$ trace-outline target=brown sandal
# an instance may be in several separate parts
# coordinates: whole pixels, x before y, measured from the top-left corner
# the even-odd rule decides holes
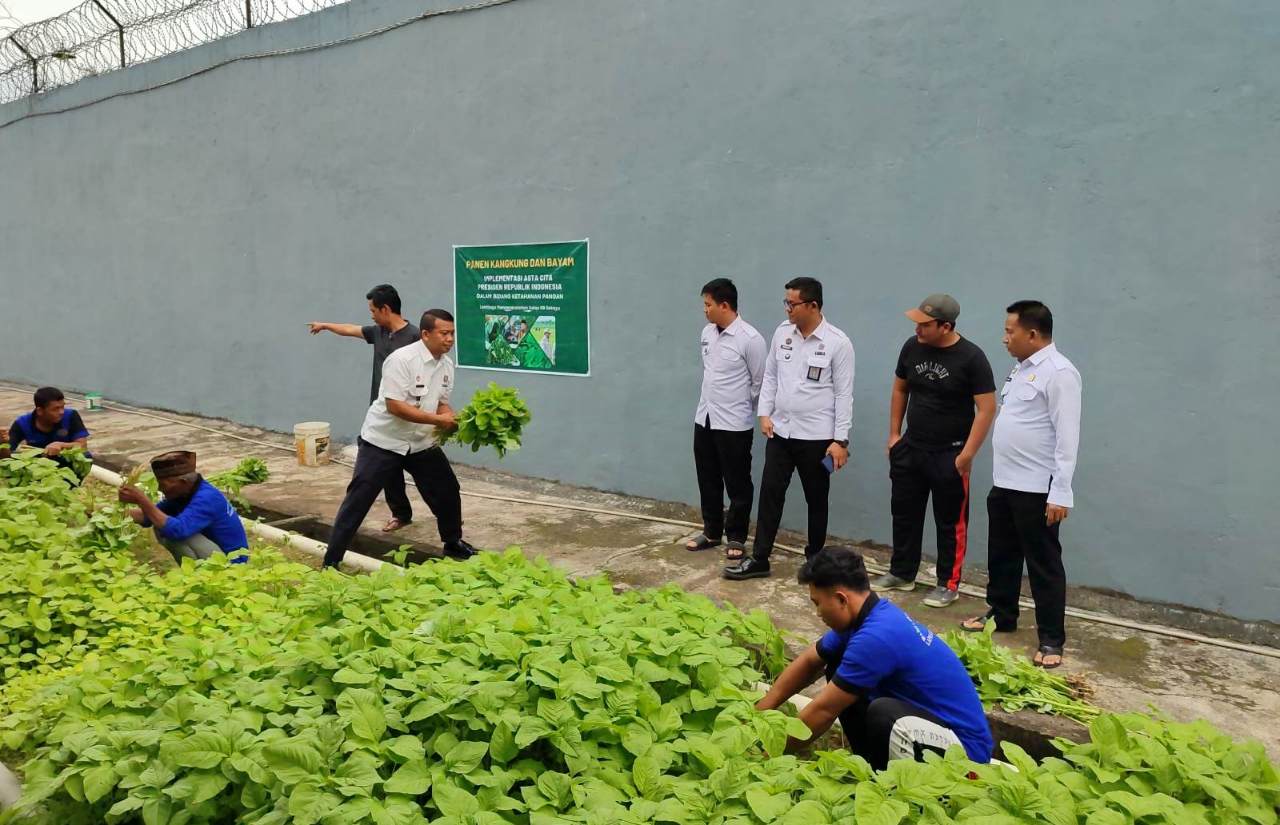
[[[411,521],[402,521],[397,517],[393,517],[380,529],[384,533],[390,533],[400,529],[412,523]]]
[[[994,619],[994,610],[988,610],[985,614],[968,618],[960,622],[959,626],[963,631],[971,633],[980,633],[985,631],[986,624]],[[1016,629],[1003,630],[997,626],[993,631],[997,633],[1012,633]]]

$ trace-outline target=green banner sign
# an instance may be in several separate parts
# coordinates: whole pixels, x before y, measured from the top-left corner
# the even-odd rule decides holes
[[[589,330],[588,241],[454,247],[456,344],[457,364],[463,367],[574,375],[589,375]]]

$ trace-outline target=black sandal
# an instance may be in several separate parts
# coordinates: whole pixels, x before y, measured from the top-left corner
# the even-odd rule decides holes
[[[1033,664],[1046,670],[1054,669],[1060,667],[1063,661],[1063,647],[1059,646],[1047,645],[1041,644],[1037,650],[1038,660],[1033,657]],[[1044,658],[1050,656],[1057,656],[1058,660],[1056,663],[1048,664],[1044,662]]]
[[[686,550],[693,552],[705,550],[719,546],[721,542],[717,539],[713,540],[707,537],[705,533],[700,533],[686,540],[685,545]]]
[[[725,556],[728,561],[737,563],[748,556],[744,542],[733,541],[729,541],[726,546]]]

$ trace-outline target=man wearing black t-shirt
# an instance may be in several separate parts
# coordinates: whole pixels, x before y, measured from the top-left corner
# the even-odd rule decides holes
[[[418,328],[401,315],[402,305],[400,296],[394,286],[382,283],[369,291],[366,296],[373,325],[361,325],[324,322],[311,322],[308,326],[313,335],[325,330],[341,336],[363,339],[373,347],[373,365],[370,398],[371,405],[376,401],[382,377],[382,366],[388,355],[401,348],[418,342],[421,336]],[[387,474],[383,495],[393,516],[381,530],[390,533],[412,522],[412,508],[407,495],[404,479],[402,474]]]
[[[960,305],[949,295],[935,294],[904,314],[916,324],[915,335],[904,344],[897,363],[890,412],[890,432],[887,448],[892,488],[893,550],[890,572],[873,580],[872,590],[913,590],[921,556],[926,509],[931,493],[937,537],[937,587],[923,600],[927,606],[946,607],[956,600],[966,550],[969,508],[969,476],[973,459],[985,439],[996,413],[995,390],[991,366],[980,348],[954,331]],[[907,425],[905,437],[901,430],[905,414]]]

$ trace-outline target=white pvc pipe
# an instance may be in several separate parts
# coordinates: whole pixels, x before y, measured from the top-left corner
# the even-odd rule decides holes
[[[323,558],[326,552],[326,545],[304,536],[266,525],[256,521],[241,517],[242,524],[248,532],[272,544],[297,550],[317,558]],[[349,551],[343,556],[343,563],[364,572],[372,572],[384,566],[383,561]],[[94,464],[89,475],[98,480],[114,487],[120,487],[124,481],[123,476]],[[399,568],[394,565],[386,564],[386,566]]]

